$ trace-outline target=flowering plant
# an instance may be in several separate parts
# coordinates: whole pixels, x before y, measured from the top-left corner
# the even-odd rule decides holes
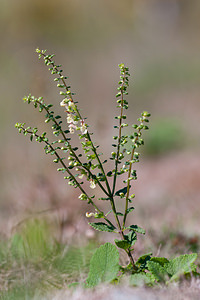
[[[123,64],[119,64],[120,74],[120,78],[118,90],[116,95],[117,101],[117,108],[119,108],[119,115],[115,117],[117,124],[113,127],[117,130],[117,134],[113,137],[114,141],[112,145],[114,149],[111,154],[110,160],[113,162],[113,166],[110,170],[106,170],[106,166],[107,160],[100,160],[101,153],[98,153],[99,146],[93,142],[86,119],[82,116],[78,107],[78,102],[74,100],[74,95],[66,81],[68,77],[64,76],[60,65],[56,65],[53,59],[54,55],[48,55],[45,50],[36,49],[40,59],[43,58],[45,63],[53,75],[55,75],[54,81],[57,82],[57,87],[61,89],[60,94],[63,98],[59,105],[64,108],[66,115],[66,119],[63,123],[61,115],[55,115],[52,109],[53,104],[45,104],[43,97],[37,98],[31,95],[27,96],[23,100],[29,104],[32,103],[40,112],[45,111],[45,123],[51,122],[54,136],[57,138],[52,142],[48,139],[46,131],[39,135],[38,128],[25,127],[25,123],[16,123],[16,128],[25,135],[29,135],[31,141],[34,139],[39,142],[44,144],[44,149],[46,154],[50,154],[54,156],[54,163],[61,164],[57,170],[65,174],[64,179],[68,179],[68,184],[79,189],[81,193],[79,199],[86,202],[93,207],[94,212],[86,212],[86,217],[92,217],[100,220],[96,222],[91,222],[88,224],[98,231],[110,232],[117,234],[119,238],[115,240],[116,246],[124,250],[129,258],[130,264],[126,267],[119,266],[119,261],[117,248],[113,245],[108,243],[98,249],[96,254],[92,257],[90,272],[87,281],[87,286],[93,286],[102,281],[110,281],[116,278],[120,269],[123,274],[127,272],[134,274],[141,273],[139,278],[150,284],[156,280],[161,280],[154,274],[155,268],[159,272],[164,272],[161,268],[168,264],[168,260],[164,258],[160,260],[153,258],[149,254],[141,257],[136,261],[133,257],[134,245],[137,240],[137,233],[144,234],[144,230],[135,224],[128,226],[126,225],[128,215],[132,213],[134,208],[131,204],[135,196],[131,191],[131,182],[137,179],[137,174],[134,168],[135,163],[139,162],[139,155],[138,148],[145,143],[141,137],[143,131],[148,129],[148,125],[150,114],[144,111],[138,120],[138,124],[132,124],[130,135],[124,134],[124,128],[128,126],[125,112],[128,108],[128,102],[126,98],[128,94],[127,90],[129,83],[129,69]],[[99,201],[108,201],[110,204],[110,210],[105,212],[99,206]],[[120,212],[117,208],[116,203],[117,199],[124,201],[124,210]],[[75,133],[78,135],[81,147],[74,145],[72,137]],[[102,191],[102,197],[98,198],[94,192],[97,187]],[[185,262],[187,265],[195,260],[195,257],[189,257]],[[102,270],[102,276],[98,275],[102,266],[102,261],[106,262]],[[162,278],[173,276],[166,270],[165,274]],[[123,186],[118,190],[116,189],[117,181]],[[145,269],[151,272],[151,276],[145,273]],[[109,257],[111,265],[107,264]],[[63,157],[63,154],[68,157]]]

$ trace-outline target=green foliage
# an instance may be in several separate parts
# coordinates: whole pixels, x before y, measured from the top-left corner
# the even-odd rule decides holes
[[[178,280],[181,276],[185,276],[185,277],[189,274],[194,273],[196,277],[197,275],[200,276],[200,274],[196,272],[196,265],[194,265],[194,262],[197,258],[197,254],[193,253],[193,254],[182,255],[173,259],[169,260],[164,257],[152,257],[152,253],[146,254],[141,256],[135,264],[137,268],[135,270],[131,263],[126,267],[121,267],[119,264],[119,254],[115,246],[109,243],[107,243],[97,249],[92,258],[90,264],[90,270],[89,275],[87,281],[87,286],[91,287],[95,286],[100,283],[105,282],[120,281],[128,275],[130,285],[137,286],[147,285],[150,286],[162,283],[167,284],[170,282]],[[114,240],[117,246],[125,250],[127,250],[129,246],[128,242],[124,241],[118,241]],[[120,270],[122,272],[117,272]],[[107,273],[109,274],[107,278]]]
[[[60,244],[52,238],[51,227],[45,220],[37,218],[39,219],[27,219],[16,227],[16,231],[9,240],[5,240],[0,246],[1,272],[1,288],[0,299],[32,299],[33,296],[37,296],[36,299],[41,299],[46,292],[56,288],[62,288],[64,285],[83,280],[88,275],[90,260],[92,255],[97,246],[97,242],[91,242],[79,247],[76,245],[67,245]]]
[[[101,283],[107,283],[111,282],[116,278],[119,271],[119,255],[118,251],[115,246],[110,243],[105,243],[105,244],[101,246],[97,249],[92,257],[90,264],[90,269],[88,277],[86,281],[87,288],[88,287],[93,287]]]
[[[197,254],[193,253],[194,254],[185,254],[168,261],[166,258],[151,258],[147,263],[147,268],[152,274],[157,282],[161,282],[166,283],[169,281],[173,281],[178,279],[181,275],[187,275],[187,274],[192,272],[196,272],[196,267],[193,262],[197,259]]]

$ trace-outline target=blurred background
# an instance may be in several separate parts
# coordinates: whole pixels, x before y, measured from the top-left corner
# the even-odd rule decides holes
[[[65,75],[69,76],[68,81],[76,95],[79,105],[95,133],[94,138],[102,146],[101,150],[108,156],[111,151],[114,117],[117,113],[115,102],[119,73],[118,64],[124,62],[130,69],[129,106],[128,123],[135,123],[141,112],[145,109],[152,114],[150,128],[144,135],[145,143],[141,158],[141,163],[137,165],[138,179],[133,188],[136,194],[135,203],[135,213],[130,222],[148,229],[149,236],[153,238],[153,232],[158,229],[174,231],[183,235],[200,234],[199,220],[200,208],[200,161],[199,157],[200,137],[199,117],[200,113],[200,42],[199,38],[200,20],[199,16],[200,4],[199,0],[108,0],[60,0],[54,1],[48,0],[0,0],[0,87],[1,91],[0,114],[0,231],[4,234],[12,230],[16,223],[25,217],[37,214],[49,214],[54,216],[66,230],[66,236],[73,232],[78,217],[81,228],[88,228],[84,215],[86,210],[90,210],[85,203],[80,203],[77,198],[80,193],[67,185],[57,170],[50,157],[44,156],[42,145],[30,142],[28,138],[18,134],[14,126],[16,122],[24,122],[31,126],[36,126],[47,131],[43,116],[22,101],[23,96],[31,93],[37,97],[42,95],[47,103],[54,103],[56,112],[60,112],[59,103],[62,99],[43,61],[39,61],[35,52],[35,48],[48,49],[49,54],[56,53],[56,63],[62,64]]]

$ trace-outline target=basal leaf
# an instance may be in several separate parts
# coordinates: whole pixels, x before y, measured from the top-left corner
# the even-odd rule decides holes
[[[170,261],[166,258],[164,257],[152,257],[151,260],[152,261],[159,263],[161,266],[165,266],[163,265],[167,263]]]
[[[95,252],[91,259],[90,264],[90,269],[88,277],[86,281],[87,288],[88,287],[93,287],[101,283],[108,283],[115,279],[119,271],[119,253],[117,249],[114,245],[110,243],[106,243],[98,248]]]
[[[147,264],[148,270],[150,271],[157,281],[161,282],[165,282],[168,277],[168,273],[166,269],[157,262],[152,261],[148,261]]]
[[[136,266],[141,270],[145,270],[146,268],[147,263],[151,258],[152,253],[147,253],[147,254],[140,256],[136,263]]]
[[[195,253],[191,253],[193,254],[189,254],[181,255],[169,261],[169,263],[165,265],[164,266],[169,274],[172,276],[171,280],[173,280],[180,276],[180,275],[185,273],[189,273],[192,271],[196,271],[196,266],[193,264],[196,259],[197,259],[197,254]]]
[[[99,223],[87,223],[95,229],[99,231],[112,232],[116,229],[114,226],[108,225],[107,224],[102,222],[97,222]]]
[[[153,285],[155,281],[154,275],[153,277],[152,274],[148,273],[140,272],[141,273],[136,273],[131,275],[130,278],[130,285],[136,286]]]

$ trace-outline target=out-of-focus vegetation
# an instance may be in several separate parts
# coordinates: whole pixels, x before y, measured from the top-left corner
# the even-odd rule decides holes
[[[95,240],[85,243],[83,240],[81,246],[77,244],[72,245],[59,243],[53,235],[50,224],[45,220],[37,218],[33,218],[24,221],[16,227],[16,229],[11,238],[1,241],[0,248],[1,269],[0,278],[1,286],[0,299],[25,299],[22,297],[33,297],[33,295],[37,296],[36,300],[48,291],[68,285],[77,281],[83,281],[87,278],[87,274],[89,270],[89,262],[92,255],[98,244]]]
[[[42,116],[33,114],[20,100],[30,92],[36,96],[42,96],[50,102],[59,106],[60,98],[46,71],[39,62],[35,63],[35,48],[49,49],[51,53],[57,53],[56,62],[61,62],[70,75],[69,81],[84,112],[94,129],[96,140],[104,140],[105,154],[111,151],[107,145],[113,135],[112,128],[114,114],[112,110],[118,80],[117,65],[122,62],[130,66],[130,72],[134,79],[130,82],[129,97],[132,110],[128,117],[134,119],[142,109],[146,109],[152,113],[152,120],[162,119],[173,120],[184,133],[184,143],[176,152],[184,152],[186,147],[190,154],[181,160],[176,157],[170,161],[175,171],[170,173],[176,184],[171,184],[172,190],[159,194],[161,187],[169,185],[167,152],[161,151],[165,157],[165,167],[160,166],[162,176],[148,177],[149,185],[137,187],[140,191],[137,198],[137,209],[140,213],[140,223],[142,227],[148,218],[150,228],[162,217],[169,227],[179,225],[182,230],[195,229],[199,235],[199,226],[194,225],[199,213],[198,198],[199,174],[195,166],[197,161],[189,162],[193,156],[193,150],[198,152],[200,129],[199,124],[200,98],[200,72],[199,55],[200,51],[199,32],[200,20],[199,16],[200,2],[196,0],[191,1],[183,0],[124,0],[96,0],[64,0],[50,1],[0,0],[0,88],[1,92],[0,111],[0,136],[1,140],[0,155],[0,230],[3,234],[8,234],[16,219],[21,219],[22,215],[49,209],[56,210],[66,214],[64,219],[67,229],[76,217],[82,215],[85,209],[77,200],[78,195],[73,193],[56,171],[48,156],[41,160],[43,153],[39,145],[33,145],[17,134],[14,125],[16,121],[24,120],[25,115],[29,123],[44,126]],[[161,140],[161,149],[168,138],[170,125],[165,124],[163,132],[156,133],[152,121],[152,135]],[[181,215],[188,218],[183,226],[180,214],[175,208],[180,207]],[[155,174],[160,174],[156,163]],[[138,198],[145,191],[144,197]],[[171,215],[174,220],[167,220]],[[169,152],[173,155],[173,147]],[[147,208],[149,216],[144,212]],[[161,155],[159,163],[163,161]],[[178,172],[179,168],[185,172]],[[172,192],[176,195],[173,199]],[[187,209],[187,215],[183,212]],[[188,137],[190,142],[188,147]]]

